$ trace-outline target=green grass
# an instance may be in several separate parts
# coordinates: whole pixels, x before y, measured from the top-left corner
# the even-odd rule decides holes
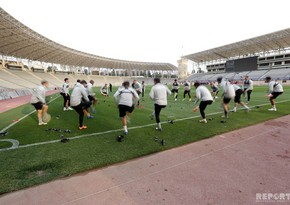
[[[265,97],[265,87],[256,87],[253,92],[251,106],[265,104],[258,109],[254,109],[248,113],[240,110],[236,113],[231,113],[230,118],[226,123],[220,123],[222,110],[220,107],[220,98],[205,110],[207,114],[220,112],[220,113],[210,116],[214,119],[207,124],[202,124],[198,123],[199,117],[199,113],[192,113],[194,106],[192,102],[179,100],[175,103],[171,95],[167,108],[161,111],[161,120],[165,122],[169,119],[178,119],[190,117],[198,117],[196,118],[174,122],[174,124],[167,123],[163,124],[163,133],[155,132],[155,125],[130,130],[130,128],[155,123],[148,118],[153,109],[153,103],[148,97],[149,88],[147,91],[145,101],[140,101],[144,109],[135,109],[129,125],[129,134],[122,143],[115,142],[116,136],[123,133],[120,131],[80,138],[72,140],[68,143],[53,143],[0,152],[0,194],[17,190],[81,172],[101,167],[169,149],[213,136],[219,134],[289,114],[289,106],[290,102],[286,102],[277,104],[278,112],[269,112],[270,105],[268,101]],[[88,130],[78,131],[78,114],[74,111],[62,112],[62,98],[58,98],[49,105],[49,109],[52,119],[47,126],[38,126],[37,121],[36,112],[9,129],[9,133],[6,137],[1,136],[0,139],[19,139],[20,145],[24,145],[60,139],[60,135],[63,134],[67,137],[72,137],[86,134],[102,132],[120,129],[122,126],[118,116],[118,111],[111,95],[106,103],[103,97],[99,97],[99,102],[96,107],[97,111],[94,119],[90,120],[85,119],[84,124],[88,126]],[[33,107],[28,104],[1,114],[1,129],[12,123],[12,120],[19,118],[32,111]],[[44,131],[48,128],[59,128],[63,130],[68,129],[72,130],[72,133],[61,133],[53,131]],[[290,89],[289,87],[285,87],[285,93],[279,97],[277,101],[283,101],[288,99],[287,93]],[[9,142],[0,142],[0,149],[11,146]],[[166,145],[161,147],[160,140],[166,139]],[[158,136],[158,143],[153,139]],[[56,115],[60,115],[60,119],[56,119]],[[181,92],[179,98],[182,99]]]

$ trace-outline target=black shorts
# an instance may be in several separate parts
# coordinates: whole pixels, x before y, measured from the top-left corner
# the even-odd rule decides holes
[[[272,97],[269,98],[271,99],[275,99],[280,95],[284,93],[282,92],[272,92],[271,95],[272,93]]]
[[[37,110],[42,110],[43,106],[43,103],[42,102],[38,102],[36,103],[32,103],[32,104],[35,108]]]
[[[241,96],[243,93],[244,92],[240,89],[239,89],[235,92],[235,96],[234,101],[236,103],[240,103],[241,101]]]
[[[94,96],[88,95],[88,99],[91,101],[95,101],[95,97]]]
[[[128,106],[119,104],[118,108],[119,106],[119,117],[123,117],[127,115],[126,114],[127,112],[132,113],[134,109],[134,106],[130,106],[132,107]]]
[[[222,103],[227,104],[231,101],[231,98],[225,98],[224,96],[223,101],[224,102]]]
[[[178,89],[172,89],[171,92],[174,93],[178,93]]]

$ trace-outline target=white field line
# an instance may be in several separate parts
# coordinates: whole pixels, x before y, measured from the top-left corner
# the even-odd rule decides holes
[[[25,145],[21,145],[17,147],[13,147],[2,149],[0,149],[0,153],[1,151],[5,151],[13,149],[23,148],[41,145],[50,144],[60,142],[60,140],[51,140],[53,141],[48,141],[30,144]],[[112,133],[123,131],[123,129],[115,129],[117,130],[112,130],[101,132],[87,134],[71,137],[66,139],[74,140],[72,139],[77,139],[86,137],[95,136]],[[152,123],[150,124],[132,127],[129,127],[128,130],[140,129],[141,128],[150,127],[156,125],[156,123]],[[178,119],[174,120],[174,122],[187,120],[201,117],[198,115],[199,116],[194,116],[183,118]],[[210,116],[223,113],[221,110],[220,112],[216,112],[207,114],[207,116]],[[269,105],[269,103],[263,103],[265,104],[256,105],[249,107],[251,108],[255,108],[255,106],[262,106]],[[278,103],[289,102],[290,100],[283,100],[285,101],[276,102]],[[161,124],[169,123],[166,120],[165,122],[161,122]],[[245,108],[240,108],[237,110],[241,110]]]
[[[1,130],[0,133],[4,132],[16,124],[30,115],[35,112],[37,111],[35,110],[34,110],[29,113],[22,117],[18,120],[12,123],[6,127]],[[48,102],[48,104],[54,101],[55,100],[61,96],[58,96],[52,100]]]

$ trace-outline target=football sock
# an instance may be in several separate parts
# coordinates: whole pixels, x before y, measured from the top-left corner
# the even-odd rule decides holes
[[[124,132],[128,132],[127,126],[123,126],[124,130]]]

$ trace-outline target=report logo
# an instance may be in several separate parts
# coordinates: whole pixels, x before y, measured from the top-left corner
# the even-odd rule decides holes
[[[256,193],[256,202],[264,202],[262,203],[269,202],[290,202],[290,193]]]

